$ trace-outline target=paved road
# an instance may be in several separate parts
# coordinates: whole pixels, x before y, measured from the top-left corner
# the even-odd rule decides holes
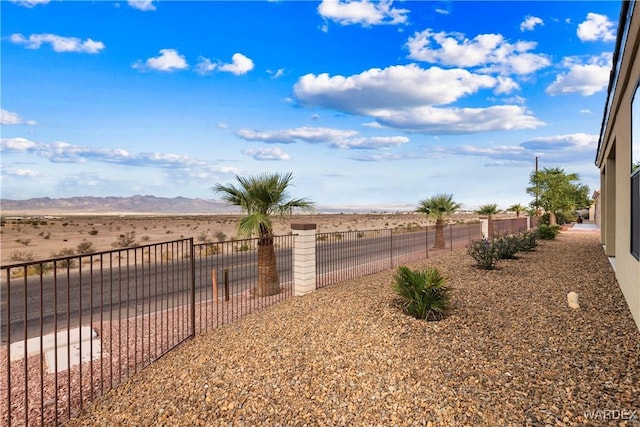
[[[233,252],[225,254],[202,256],[196,248],[193,264],[190,257],[190,247],[176,249],[184,255],[164,260],[161,254],[152,262],[144,256],[143,248],[129,249],[124,256],[117,259],[94,256],[88,266],[81,262],[81,269],[58,268],[57,273],[10,280],[10,294],[4,269],[0,289],[0,337],[3,344],[7,342],[7,316],[11,325],[9,340],[15,342],[27,338],[86,323],[101,318],[123,319],[127,317],[191,304],[191,269],[194,268],[196,302],[211,299],[213,294],[211,271],[216,270],[219,297],[225,297],[224,270],[228,270],[228,291],[230,295],[237,294],[255,286],[257,270],[257,251]],[[369,263],[386,263],[384,268],[392,268],[397,260],[408,254],[426,254],[426,248],[434,245],[434,230],[398,233],[389,230],[382,230],[375,232],[352,232],[327,235],[327,240],[317,243],[317,274],[329,275],[345,269]],[[292,281],[292,248],[277,248],[276,252],[281,282]],[[469,230],[465,227],[446,232],[447,245],[462,246],[470,239]]]

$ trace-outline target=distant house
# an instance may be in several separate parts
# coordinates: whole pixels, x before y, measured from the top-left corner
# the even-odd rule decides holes
[[[614,266],[616,277],[637,325],[640,329],[640,88],[640,3],[636,0],[621,2],[621,12],[609,86],[595,163],[600,168],[600,216],[601,239],[606,255],[610,257]]]

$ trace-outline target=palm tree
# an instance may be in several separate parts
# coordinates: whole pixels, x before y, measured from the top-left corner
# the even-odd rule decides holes
[[[255,233],[258,237],[258,282],[256,292],[256,296],[265,296],[277,294],[280,290],[275,251],[273,229],[271,218],[274,215],[291,215],[294,208],[309,210],[313,209],[313,202],[301,198],[288,200],[287,188],[292,180],[292,174],[267,173],[248,177],[235,176],[240,186],[216,184],[212,189],[217,193],[222,193],[222,199],[228,204],[240,207],[245,216],[238,221],[237,228],[239,235],[250,237]]]
[[[499,212],[497,204],[493,203],[494,204],[489,204],[481,205],[477,211],[476,212],[477,214],[484,215],[491,219],[493,215],[497,214]]]
[[[526,211],[526,207],[518,203],[510,206],[507,210],[513,212],[515,212],[517,217],[519,217],[521,212],[525,212]]]
[[[444,218],[458,210],[461,206],[459,204],[453,201],[453,194],[440,193],[426,199],[419,201],[419,206],[416,210],[416,212],[424,213],[431,217],[436,219],[436,226],[435,243],[434,248],[441,249],[445,247],[444,232]]]

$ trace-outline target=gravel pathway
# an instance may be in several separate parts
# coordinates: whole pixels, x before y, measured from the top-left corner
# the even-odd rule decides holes
[[[391,287],[392,270],[329,286],[305,297],[294,298],[185,343],[93,404],[67,425],[395,425],[606,425],[640,425],[640,421],[624,419],[640,415],[640,336],[595,233],[564,232],[555,241],[542,243],[535,252],[523,254],[516,260],[500,261],[497,271],[478,270],[464,251],[412,264],[413,269],[436,264],[455,290],[454,306],[448,317],[439,322],[418,321],[399,312]],[[566,296],[571,290],[579,293],[581,309],[568,309]]]

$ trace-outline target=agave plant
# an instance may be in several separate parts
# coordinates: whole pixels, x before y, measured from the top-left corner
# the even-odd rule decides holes
[[[451,302],[451,288],[446,286],[446,280],[436,267],[428,267],[423,270],[412,270],[405,266],[402,266],[398,268],[394,277],[394,289],[401,299],[403,308],[406,313],[419,319],[432,320],[439,320],[443,318]]]

